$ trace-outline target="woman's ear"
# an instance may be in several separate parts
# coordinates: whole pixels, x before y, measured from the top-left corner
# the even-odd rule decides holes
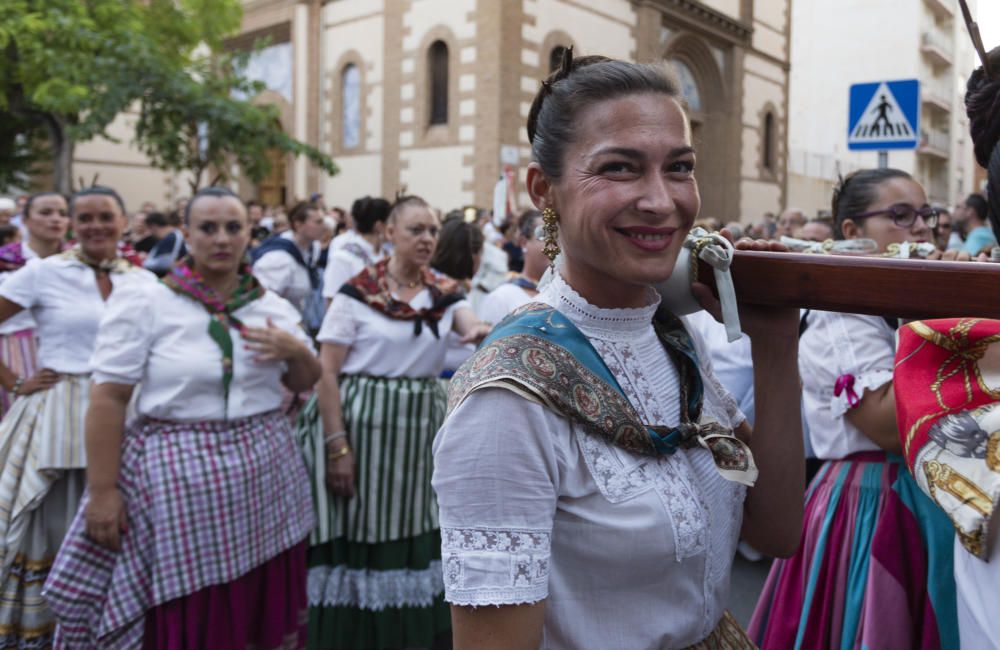
[[[526,188],[533,203],[537,209],[542,210],[555,207],[552,197],[552,183],[537,162],[531,162],[527,169],[526,184]]]
[[[863,230],[860,224],[850,219],[845,219],[841,224],[841,233],[844,239],[855,239],[861,237],[863,233]]]

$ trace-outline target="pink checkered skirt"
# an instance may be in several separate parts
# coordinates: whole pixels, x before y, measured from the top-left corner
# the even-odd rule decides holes
[[[277,411],[237,420],[187,423],[145,420],[132,427],[124,438],[119,486],[127,507],[128,525],[119,553],[99,546],[86,538],[83,512],[89,497],[85,496],[46,582],[44,594],[57,619],[56,646],[67,648],[135,648],[141,646],[145,614],[150,609],[214,585],[229,584],[301,542],[314,526],[309,482],[286,417]]]

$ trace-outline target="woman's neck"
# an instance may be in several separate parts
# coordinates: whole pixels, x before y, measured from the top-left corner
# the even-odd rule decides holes
[[[396,282],[408,287],[420,282],[421,278],[421,267],[404,261],[397,256],[393,256],[388,263],[388,272]]]
[[[224,273],[200,272],[196,265],[195,271],[199,272],[205,285],[215,291],[223,301],[227,301],[238,284],[239,274],[237,270]]]
[[[372,246],[376,253],[380,252],[381,248],[381,239],[378,234],[373,232],[374,233],[361,234],[359,233],[362,238]]]
[[[36,253],[39,257],[44,258],[59,253],[62,248],[62,243],[60,239],[52,240],[44,240],[34,237],[29,234],[27,244],[35,254]]]

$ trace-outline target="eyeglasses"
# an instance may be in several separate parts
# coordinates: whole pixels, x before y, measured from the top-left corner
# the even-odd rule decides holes
[[[939,217],[937,209],[930,206],[915,208],[911,204],[901,203],[885,209],[852,215],[848,218],[855,220],[877,216],[890,216],[896,226],[903,228],[909,228],[915,223],[917,216],[921,217],[929,228],[937,227]]]

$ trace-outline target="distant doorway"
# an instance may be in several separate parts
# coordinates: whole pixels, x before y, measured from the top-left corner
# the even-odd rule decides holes
[[[275,206],[285,206],[287,202],[286,167],[286,155],[278,149],[271,149],[267,154],[271,167],[270,173],[257,184],[257,200],[264,205]]]

